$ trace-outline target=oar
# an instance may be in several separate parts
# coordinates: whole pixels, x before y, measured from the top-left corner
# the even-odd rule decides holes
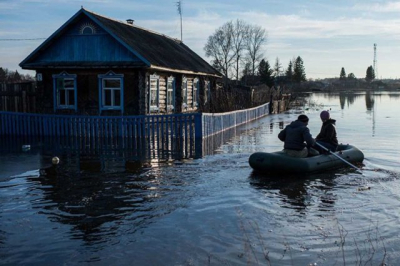
[[[330,152],[330,153],[338,158],[349,165],[354,168],[361,173],[362,173],[361,169],[360,169],[354,165],[344,159],[335,153],[328,149],[324,146],[317,142],[315,143],[326,151]]]

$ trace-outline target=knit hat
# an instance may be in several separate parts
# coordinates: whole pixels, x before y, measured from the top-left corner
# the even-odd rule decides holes
[[[309,118],[305,115],[299,115],[298,118],[299,121],[304,122],[308,122],[309,120]]]
[[[330,116],[329,112],[324,110],[324,112],[323,110],[320,114],[320,118],[323,120],[327,120],[331,117]]]

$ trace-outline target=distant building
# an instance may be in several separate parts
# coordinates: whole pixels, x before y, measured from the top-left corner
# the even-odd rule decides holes
[[[36,75],[38,82],[36,106],[41,113],[101,115],[120,115],[159,114],[193,112],[204,110],[204,106],[210,102],[210,96],[222,75],[188,47],[180,41],[152,31],[134,25],[132,20],[121,22],[99,15],[82,8],[24,60],[19,65],[24,69],[36,70]]]

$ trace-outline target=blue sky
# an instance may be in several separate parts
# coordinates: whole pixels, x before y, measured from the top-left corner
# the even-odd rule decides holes
[[[377,43],[377,69],[379,78],[400,78],[400,1],[340,0],[304,0],[253,0],[241,1],[237,0],[219,1],[182,0],[183,22],[183,41],[193,50],[208,61],[204,54],[203,48],[208,37],[213,34],[216,28],[231,20],[241,19],[251,24],[262,26],[267,32],[267,44],[263,47],[264,57],[273,65],[277,56],[285,69],[293,57],[302,56],[308,78],[338,77],[343,66],[347,74],[353,73],[359,78],[365,77],[367,67],[373,64],[374,55],[373,44]],[[97,13],[115,19],[123,21],[130,18],[135,20],[135,24],[180,39],[180,24],[176,4],[177,0],[149,0],[145,1],[125,0],[90,0],[86,1],[66,0],[0,0],[0,66],[23,73],[34,73],[21,70],[17,65],[45,40],[14,40],[18,39],[28,39],[47,38],[82,7]]]

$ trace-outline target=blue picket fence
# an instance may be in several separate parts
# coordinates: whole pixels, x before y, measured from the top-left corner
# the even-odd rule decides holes
[[[0,136],[23,136],[27,137],[34,136],[58,139],[67,146],[81,147],[79,149],[100,149],[104,147],[119,149],[132,149],[147,152],[155,152],[161,150],[176,152],[181,154],[185,157],[201,157],[202,151],[202,139],[248,122],[268,114],[269,104],[265,104],[261,106],[245,110],[218,114],[196,113],[165,115],[133,116],[91,116],[57,115],[24,113],[6,112],[0,112]]]
[[[165,134],[175,137],[180,136],[186,136],[201,137],[201,114],[197,113],[189,114],[162,115],[140,116],[85,116],[34,114],[7,112],[0,112],[0,135],[12,135],[25,136],[29,135],[59,137],[90,137],[88,138],[108,137],[112,138],[121,137],[135,137],[139,138],[159,135],[161,138]]]

